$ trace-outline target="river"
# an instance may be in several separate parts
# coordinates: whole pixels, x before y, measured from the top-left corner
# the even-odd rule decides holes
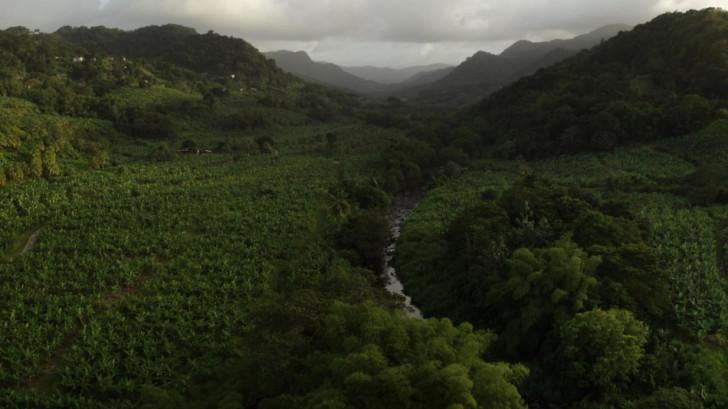
[[[389,230],[390,236],[388,245],[385,250],[383,277],[385,288],[391,293],[400,296],[404,298],[404,309],[407,314],[414,318],[423,318],[421,311],[413,304],[411,297],[406,295],[404,286],[397,275],[396,270],[392,265],[397,246],[397,242],[400,236],[401,230],[401,226],[414,211],[423,197],[423,193],[419,192],[402,194],[394,199],[389,217]]]

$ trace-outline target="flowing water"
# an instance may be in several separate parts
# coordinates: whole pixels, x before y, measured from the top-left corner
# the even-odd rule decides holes
[[[384,274],[383,278],[386,289],[391,293],[403,297],[405,301],[404,306],[405,312],[412,317],[417,318],[423,318],[421,311],[415,306],[412,303],[411,297],[406,295],[403,283],[399,279],[397,275],[396,270],[392,265],[392,261],[396,252],[397,242],[400,236],[402,225],[413,212],[416,208],[422,197],[422,193],[410,193],[397,196],[394,200],[391,212],[389,218],[389,224],[390,236],[389,243],[385,250]]]

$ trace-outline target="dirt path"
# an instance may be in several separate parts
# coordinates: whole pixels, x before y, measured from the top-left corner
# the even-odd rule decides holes
[[[67,353],[75,343],[80,336],[82,330],[86,323],[79,323],[73,330],[66,335],[59,346],[40,369],[39,374],[27,380],[19,389],[22,390],[35,389],[52,384],[55,376],[59,367],[63,361]]]
[[[0,263],[9,263],[22,256],[34,248],[44,227],[43,226],[32,229],[32,231],[26,232],[18,236],[7,252],[4,256],[0,255]]]
[[[59,368],[63,365],[66,355],[79,338],[83,330],[91,317],[82,317],[71,331],[66,334],[58,347],[44,358],[44,363],[37,374],[20,385],[18,389],[22,390],[35,389],[43,389],[49,387],[54,384]],[[154,267],[151,266],[139,276],[135,282],[128,286],[101,296],[96,302],[93,314],[97,315],[109,310],[124,301],[129,297],[137,293],[154,272]]]
[[[42,228],[39,228],[29,236],[25,244],[21,250],[16,256],[15,258],[22,256],[28,252],[33,249],[33,248],[37,242],[40,234],[42,232]]]

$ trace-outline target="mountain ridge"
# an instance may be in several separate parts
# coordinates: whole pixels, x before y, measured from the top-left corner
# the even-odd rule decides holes
[[[626,31],[631,30],[632,26],[620,24],[612,24],[603,26],[592,31],[575,37],[571,39],[558,39],[540,42],[534,42],[527,40],[520,40],[515,43],[500,53],[500,56],[507,56],[512,57],[524,53],[530,53],[535,48],[543,48],[552,51],[553,49],[560,48],[568,50],[578,51],[584,48],[589,48],[596,43],[608,37],[610,38],[620,31]]]
[[[576,54],[580,51],[598,45],[602,40],[610,38],[629,27],[625,25],[608,25],[570,39],[560,39],[542,42],[533,42],[526,40],[519,40],[499,54],[482,51],[478,51],[453,69],[450,73],[432,83],[418,85],[396,91],[396,95],[422,103],[436,105],[461,106],[474,103],[504,86],[522,77],[533,74],[541,68],[563,60]]]
[[[315,61],[304,51],[296,51],[278,50],[280,51],[266,52],[262,54],[274,61],[278,67],[289,73],[308,81],[330,86],[340,89],[356,92],[356,93],[365,94],[383,91],[387,86],[361,78],[347,72],[339,66],[332,63],[319,62]]]
[[[725,57],[725,43],[728,36],[728,13],[717,8],[683,13],[667,13],[616,36],[591,49],[514,82],[470,109],[471,120],[490,123],[489,138],[504,156],[520,155],[531,157],[558,154],[567,154],[593,150],[608,150],[618,146],[682,135],[697,131],[712,121],[728,115],[725,99],[728,88],[728,61]]]

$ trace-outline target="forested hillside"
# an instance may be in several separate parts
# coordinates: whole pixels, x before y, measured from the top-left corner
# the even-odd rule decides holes
[[[92,53],[121,57],[145,59],[156,62],[160,62],[216,77],[228,77],[235,75],[238,80],[250,86],[259,86],[265,84],[280,86],[285,84],[288,80],[281,72],[252,46],[243,40],[214,33],[198,34],[194,29],[175,25],[145,27],[132,31],[126,31],[102,27],[80,28],[64,27],[58,30],[55,35]]]
[[[139,88],[152,86],[158,81],[141,63],[117,61],[109,58],[83,59],[84,51],[42,34],[33,34],[21,28],[0,33],[0,53],[4,62],[1,70],[0,93],[0,148],[0,184],[22,181],[29,178],[58,176],[66,169],[81,167],[101,168],[110,160],[105,150],[106,139],[117,133],[110,121],[119,113],[118,102],[110,95],[114,89],[125,87]]]
[[[101,28],[63,28],[53,35],[36,33],[20,28],[0,32],[0,53],[3,57],[0,114],[5,119],[0,126],[0,145],[4,148],[0,163],[2,182],[62,174],[66,170],[104,167],[109,161],[109,147],[124,135],[162,144],[172,142],[185,133],[183,121],[209,122],[231,131],[250,130],[287,122],[290,115],[276,115],[279,110],[299,113],[315,120],[334,117],[346,106],[347,111],[358,104],[354,98],[303,82],[284,73],[244,41],[212,34],[198,35],[192,30],[177,26],[148,27],[132,32]],[[235,108],[231,110],[217,104],[219,100],[234,101]],[[69,43],[67,39],[89,48]]]
[[[431,82],[417,84],[405,83],[400,85],[401,89],[393,91],[394,95],[402,96],[423,104],[462,107],[476,102],[519,79],[535,73],[538,69],[549,66],[573,56],[579,52],[593,47],[625,30],[629,30],[628,26],[612,25],[600,28],[592,32],[566,40],[554,40],[546,42],[533,42],[522,40],[515,43],[498,55],[482,51],[478,52],[451,70],[440,72],[444,75]]]
[[[488,129],[483,131],[488,144],[497,148],[505,156],[539,156],[597,150],[607,150],[624,144],[650,142],[666,137],[683,135],[700,129],[716,118],[726,118],[728,86],[728,48],[725,41],[728,36],[728,13],[710,8],[709,10],[667,14],[564,62],[543,70],[504,89],[471,110],[469,117],[481,124],[487,123]]]

